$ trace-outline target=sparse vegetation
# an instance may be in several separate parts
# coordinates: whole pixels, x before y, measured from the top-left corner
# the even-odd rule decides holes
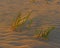
[[[51,31],[55,29],[55,27],[51,26],[53,27],[48,27],[48,29],[43,31],[44,30],[36,30],[36,33],[35,31],[36,38],[47,39],[48,39],[48,36]]]
[[[18,27],[23,25],[24,24],[25,24],[32,12],[32,11],[28,13],[29,14],[23,17],[21,17],[21,14],[18,15],[16,21],[13,23],[11,28],[13,29],[11,30],[14,30]]]
[[[13,23],[11,28],[12,28],[13,31],[17,29],[19,27],[25,26],[24,25],[28,20],[32,12],[32,11],[28,13],[29,14],[23,17],[21,17],[21,13],[19,13],[17,17],[15,22]],[[53,25],[52,27],[48,27],[45,31],[43,27],[43,29],[41,28],[42,29],[37,29],[35,32],[35,34],[36,38],[47,39],[48,39],[48,36],[51,31],[55,29],[55,27]],[[28,31],[30,29],[33,21],[32,19],[28,22],[31,22],[27,25]]]
[[[17,17],[15,22],[12,23],[11,29],[14,30],[15,30],[19,21],[21,17],[21,12],[20,12]]]

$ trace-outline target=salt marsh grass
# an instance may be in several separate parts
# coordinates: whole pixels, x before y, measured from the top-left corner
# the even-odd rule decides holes
[[[11,27],[13,31],[16,30],[18,27],[23,27],[24,25],[29,20],[30,23],[29,24],[27,24],[28,27],[27,27],[28,29],[27,30],[31,29],[32,26],[31,26],[33,21],[32,19],[31,20],[29,20],[30,15],[31,15],[32,11],[31,12],[28,12],[28,14],[26,16],[21,16],[22,15],[21,12],[18,15],[15,22],[13,23]],[[36,34],[34,36],[36,36],[36,38],[41,38],[41,39],[48,39],[48,36],[52,30],[54,30],[55,29],[55,26],[47,27],[47,30],[46,27],[44,27],[42,26],[43,28],[40,28],[40,29],[36,29],[36,31],[33,33]],[[44,28],[45,28],[45,29]]]
[[[14,30],[20,26],[21,26],[26,23],[32,12],[32,11],[28,13],[28,15],[22,17],[20,12],[20,14],[18,14],[18,15],[15,22],[13,23],[11,28],[13,29],[11,30]]]
[[[35,37],[38,38],[44,39],[48,39],[48,36],[51,31],[55,29],[55,27],[53,25],[52,27],[48,27],[47,29],[43,31],[42,29],[38,30],[35,31]]]

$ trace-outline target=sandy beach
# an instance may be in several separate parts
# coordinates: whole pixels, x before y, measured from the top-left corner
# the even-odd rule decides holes
[[[58,0],[35,0],[35,2],[32,2],[32,0],[0,0],[0,48],[60,48],[60,1]],[[12,23],[15,22],[16,18],[17,17],[19,12],[23,13],[22,14],[22,18],[25,14],[29,13],[27,12],[32,10],[33,11],[32,14],[31,14],[29,19],[33,19],[33,24],[31,29],[29,30],[27,30],[26,28],[18,29],[23,31],[22,32],[20,31],[11,31],[10,28]],[[51,32],[49,35],[49,40],[43,40],[32,37],[34,36],[34,30],[37,30],[35,29],[40,27],[43,26],[43,29],[47,28],[47,26],[55,26],[56,28],[52,31]]]

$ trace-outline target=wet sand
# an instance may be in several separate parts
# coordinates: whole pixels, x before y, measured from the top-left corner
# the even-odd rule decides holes
[[[16,0],[18,1],[14,0],[0,0],[0,48],[60,48],[60,1],[58,0],[51,0],[53,1],[49,0],[48,1],[48,2],[45,0],[36,0],[36,2],[32,3],[31,0]],[[15,20],[19,12],[22,12],[22,17],[23,17],[25,13],[29,13],[27,12],[31,10],[33,10],[33,12],[30,17],[30,19],[33,19],[34,21],[33,28],[30,29],[32,30],[25,30],[25,27],[22,32],[19,32],[17,31],[18,32],[10,31],[9,28],[11,25]],[[44,26],[48,25],[49,26],[54,26],[52,25],[56,26],[56,29],[51,32],[49,36],[49,40],[41,40],[34,38],[33,39],[34,32],[33,32],[36,28],[42,26],[40,25]]]

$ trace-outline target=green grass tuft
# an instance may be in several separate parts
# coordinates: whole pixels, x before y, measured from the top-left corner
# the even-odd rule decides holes
[[[37,38],[48,39],[48,36],[51,31],[55,29],[55,27],[48,27],[48,29],[43,31],[41,30],[36,30],[35,35],[37,35]]]

